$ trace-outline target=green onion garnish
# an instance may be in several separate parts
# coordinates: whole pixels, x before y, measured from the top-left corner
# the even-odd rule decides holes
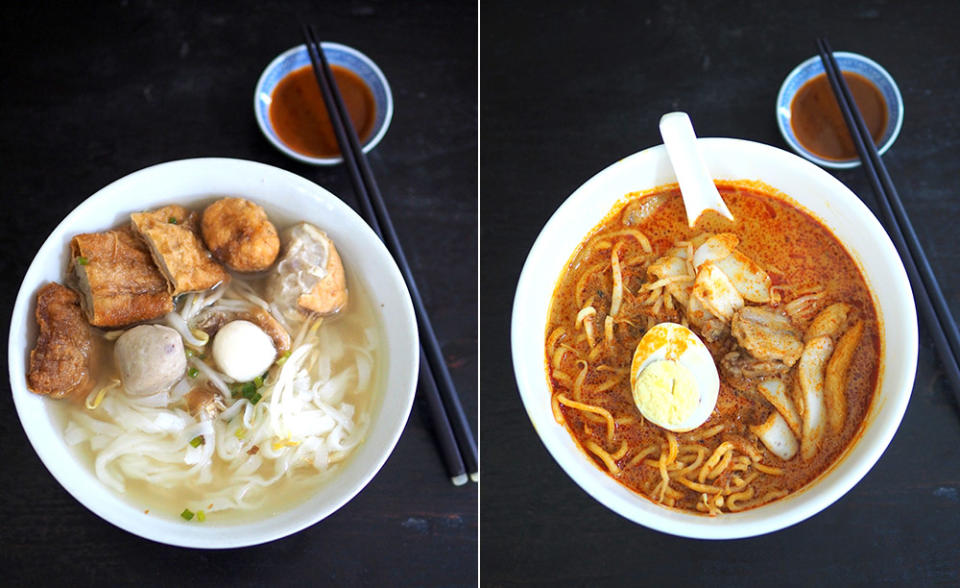
[[[195,367],[191,367],[187,372],[188,376],[192,378],[196,378],[199,374],[199,370]]]
[[[197,518],[198,522],[203,522],[207,519],[203,510],[197,512]]]
[[[259,388],[263,386],[264,379],[262,376],[258,376],[254,378],[253,382],[256,387]]]
[[[192,447],[196,448],[200,446],[202,444],[204,444],[205,440],[203,436],[199,435],[195,437],[189,442]]]
[[[193,519],[194,515],[194,513],[188,509],[184,509],[184,510],[180,515],[184,520],[189,521]]]
[[[175,217],[171,216],[170,218],[169,216],[168,222],[171,224],[177,224],[177,220]]]
[[[285,363],[286,360],[290,357],[291,353],[289,350],[280,355],[282,356],[276,360],[276,365],[281,366]]]
[[[88,265],[89,261],[87,257],[81,256],[80,256],[76,258],[76,260],[78,264],[83,266]]]

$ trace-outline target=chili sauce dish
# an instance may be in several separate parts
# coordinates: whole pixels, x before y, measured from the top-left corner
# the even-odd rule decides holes
[[[265,137],[281,152],[301,162],[317,165],[334,165],[343,161],[324,101],[316,80],[306,46],[301,45],[292,48],[279,55],[264,70],[256,86],[254,97],[254,113],[258,124]],[[370,58],[355,49],[338,43],[324,42],[322,46],[364,152],[369,152],[381,141],[389,126],[393,112],[393,101],[390,87],[384,74]]]
[[[780,89],[776,103],[777,123],[786,143],[799,155],[823,167],[838,169],[853,168],[860,164],[854,144],[833,94],[819,56],[814,56],[801,63],[787,76]],[[885,153],[898,137],[903,122],[904,108],[901,94],[894,80],[886,70],[873,60],[855,53],[837,52],[835,56],[839,67],[870,132],[879,154]]]

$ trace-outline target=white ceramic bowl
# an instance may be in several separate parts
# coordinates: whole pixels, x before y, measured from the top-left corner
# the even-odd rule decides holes
[[[840,71],[859,74],[871,82],[881,92],[887,109],[887,124],[878,142],[878,154],[883,155],[892,145],[898,136],[902,126],[904,115],[904,106],[900,90],[891,75],[879,64],[863,55],[847,52],[833,52]],[[783,137],[791,149],[803,157],[823,167],[838,169],[852,168],[860,165],[859,157],[843,160],[835,160],[822,158],[805,148],[795,136],[791,122],[791,110],[792,102],[796,94],[805,83],[825,72],[820,56],[815,56],[806,60],[793,69],[784,80],[778,93],[776,104],[776,115],[778,126]]]
[[[833,503],[857,483],[877,461],[896,431],[909,400],[915,375],[917,351],[917,323],[914,302],[905,271],[891,242],[874,216],[850,190],[822,169],[790,153],[769,146],[736,139],[710,138],[697,140],[707,166],[713,178],[759,180],[783,192],[824,223],[845,244],[868,280],[880,316],[883,338],[880,385],[866,418],[862,435],[830,469],[802,490],[766,506],[712,518],[664,508],[620,485],[583,453],[566,429],[553,419],[545,367],[544,346],[548,306],[558,276],[582,238],[628,193],[677,182],[663,145],[638,152],[606,168],[577,189],[550,218],[532,247],[519,279],[512,315],[511,338],[514,368],[522,400],[534,427],[554,459],[587,493],[622,516],[651,528],[681,536],[710,539],[749,537],[778,530],[806,519]]]
[[[320,521],[350,500],[371,480],[389,456],[406,423],[414,397],[418,364],[418,336],[410,297],[399,270],[381,241],[356,213],[331,193],[299,176],[271,166],[243,160],[210,158],[168,162],[138,171],[108,185],[79,205],[58,225],[39,250],[23,280],[12,315],[8,347],[9,374],[16,408],[26,434],[45,466],[68,492],[98,516],[132,533],[159,542],[187,547],[220,548],[254,545],[289,535]],[[338,474],[312,496],[288,510],[254,522],[220,525],[211,520],[195,525],[148,515],[104,486],[87,466],[78,462],[48,410],[49,404],[56,401],[30,393],[25,387],[25,370],[37,330],[33,316],[37,290],[48,281],[62,281],[68,261],[69,240],[77,233],[100,231],[129,221],[130,212],[173,203],[186,205],[224,195],[244,196],[261,204],[273,220],[307,220],[326,230],[335,243],[351,278],[361,281],[380,315],[385,342],[382,358],[387,363],[380,376],[381,389],[375,392],[368,435]]]
[[[290,148],[279,138],[271,123],[269,112],[273,91],[278,83],[288,74],[303,67],[312,65],[305,45],[299,45],[288,50],[276,57],[263,71],[256,86],[254,94],[254,113],[258,124],[263,134],[276,148],[290,157],[305,163],[317,165],[332,165],[342,162],[342,157],[321,158],[305,155]],[[389,127],[393,112],[393,101],[390,87],[384,74],[371,59],[356,49],[338,43],[322,42],[323,50],[329,64],[343,67],[350,70],[361,78],[372,91],[376,109],[375,118],[371,135],[363,145],[363,152],[369,152],[380,142]]]

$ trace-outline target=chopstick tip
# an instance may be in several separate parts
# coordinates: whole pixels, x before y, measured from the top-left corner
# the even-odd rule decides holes
[[[470,480],[474,482],[479,483],[479,472],[474,472],[469,475]]]
[[[467,483],[468,479],[467,474],[461,474],[450,478],[452,483],[456,486],[461,486]]]

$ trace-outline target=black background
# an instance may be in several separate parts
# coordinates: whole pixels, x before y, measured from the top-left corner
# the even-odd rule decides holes
[[[221,156],[255,160],[290,170],[322,185],[356,208],[353,193],[343,167],[314,168],[285,157],[262,137],[253,117],[253,88],[263,68],[279,53],[302,42],[300,22],[313,22],[321,38],[354,46],[378,63],[392,86],[396,110],[389,131],[369,156],[475,432],[477,424],[477,7],[469,2],[180,2],[55,3],[48,11],[36,2],[7,4],[0,19],[0,167],[4,322],[7,326],[18,286],[33,256],[51,230],[76,205],[103,186],[131,172],[159,162],[201,156]],[[478,485],[452,487],[437,453],[422,401],[418,399],[403,436],[383,469],[355,499],[324,521],[296,535],[257,547],[219,551],[191,550],[160,545],[129,534],[97,518],[63,490],[42,465],[23,434],[6,384],[0,398],[0,584],[7,585],[380,585],[477,585]]]
[[[827,34],[835,50],[860,52],[882,64],[898,82],[905,104],[905,120],[900,137],[884,158],[955,315],[960,316],[960,247],[957,243],[960,74],[960,4],[953,2],[771,2],[694,1],[569,7],[558,3],[484,3],[481,9],[481,207],[483,450],[486,465],[481,507],[483,585],[595,585],[616,580],[632,585],[915,585],[960,584],[960,413],[922,323],[916,385],[901,427],[880,461],[851,492],[820,514],[787,530],[756,538],[724,542],[697,541],[665,535],[627,521],[593,500],[562,472],[537,437],[520,403],[509,356],[509,319],[517,278],[530,247],[549,216],[579,185],[612,162],[661,141],[657,126],[661,114],[676,110],[688,111],[699,135],[742,138],[786,148],[775,123],[774,106],[779,85],[795,65],[816,54],[816,36]],[[861,169],[834,173],[874,210],[877,204]]]

